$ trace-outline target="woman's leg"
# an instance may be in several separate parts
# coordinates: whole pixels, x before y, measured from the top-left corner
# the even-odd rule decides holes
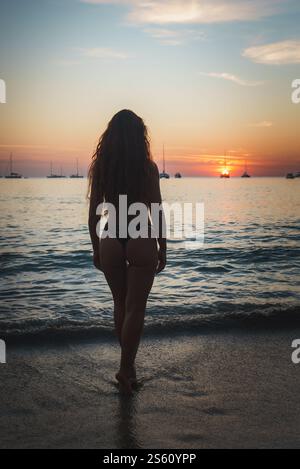
[[[126,257],[128,262],[127,271],[126,311],[122,329],[121,339],[122,347],[120,373],[125,376],[130,376],[134,367],[134,363],[143,329],[146,304],[153,282],[158,262],[158,256],[156,240],[151,238],[145,239],[140,238],[136,239],[131,239],[127,242],[126,251]]]
[[[110,238],[103,238],[100,242],[100,261],[102,269],[108,284],[111,290],[114,302],[114,320],[116,333],[121,346],[121,334],[125,313],[126,289],[126,261],[124,248],[118,240]]]

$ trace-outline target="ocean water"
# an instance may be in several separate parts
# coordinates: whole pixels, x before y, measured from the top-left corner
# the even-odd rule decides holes
[[[300,310],[300,180],[287,180],[279,178],[262,178],[221,180],[217,178],[185,178],[161,181],[163,199],[168,202],[203,202],[205,210],[205,243],[195,249],[188,249],[184,240],[170,240],[168,247],[168,263],[165,271],[156,278],[148,303],[145,329],[168,333],[174,329],[195,331],[204,325],[236,321],[281,318],[284,322],[299,316]],[[110,331],[113,325],[111,295],[103,275],[93,268],[91,254],[91,248],[87,225],[88,203],[86,199],[87,180],[74,180],[27,179],[23,180],[0,180],[1,232],[1,270],[0,337],[7,336],[58,333],[62,334]]]

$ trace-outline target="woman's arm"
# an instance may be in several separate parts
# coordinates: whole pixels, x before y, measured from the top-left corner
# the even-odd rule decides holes
[[[95,182],[92,180],[91,188],[89,210],[89,218],[88,223],[90,236],[93,249],[94,260],[94,264],[96,268],[100,269],[99,256],[99,239],[96,228],[98,223],[100,219],[100,215],[97,215],[96,212],[98,205],[103,202],[103,197],[102,197],[100,188],[96,186]]]
[[[157,228],[158,232],[159,254],[158,252],[159,259],[159,263],[157,269],[157,273],[161,272],[165,268],[166,264],[166,254],[167,248],[165,219],[163,209],[159,210],[159,219],[158,221],[159,225]],[[160,188],[160,181],[159,172],[156,164],[152,162],[153,166],[153,173],[151,178],[150,191],[150,199],[151,203],[161,204],[162,200]]]

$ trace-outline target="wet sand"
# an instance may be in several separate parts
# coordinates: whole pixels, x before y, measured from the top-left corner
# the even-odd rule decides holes
[[[83,342],[56,343],[7,346],[7,365],[0,365],[0,448],[7,448],[198,448],[300,448],[300,365],[294,365],[291,360],[291,344],[293,339],[300,338],[300,329],[295,330],[249,332],[241,331],[216,331],[205,334],[168,337],[145,337],[138,356],[137,371],[142,381],[142,387],[129,399],[120,395],[114,379],[118,364],[118,346],[114,341],[93,339]]]

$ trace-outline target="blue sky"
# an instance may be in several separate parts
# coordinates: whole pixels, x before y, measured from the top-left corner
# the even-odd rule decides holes
[[[50,158],[68,170],[74,165],[74,158],[79,157],[85,168],[98,137],[113,114],[123,107],[131,108],[144,118],[150,129],[154,156],[160,163],[162,143],[165,142],[171,169],[179,168],[187,174],[215,174],[225,148],[229,152],[232,168],[240,168],[245,158],[249,159],[256,174],[280,174],[300,165],[298,135],[300,108],[292,104],[290,98],[292,80],[300,77],[300,2],[295,0],[226,0],[144,1],[14,0],[2,0],[0,20],[0,77],[7,83],[7,104],[0,106],[0,159],[6,161],[9,151],[13,151],[23,170],[36,174],[46,174]]]

